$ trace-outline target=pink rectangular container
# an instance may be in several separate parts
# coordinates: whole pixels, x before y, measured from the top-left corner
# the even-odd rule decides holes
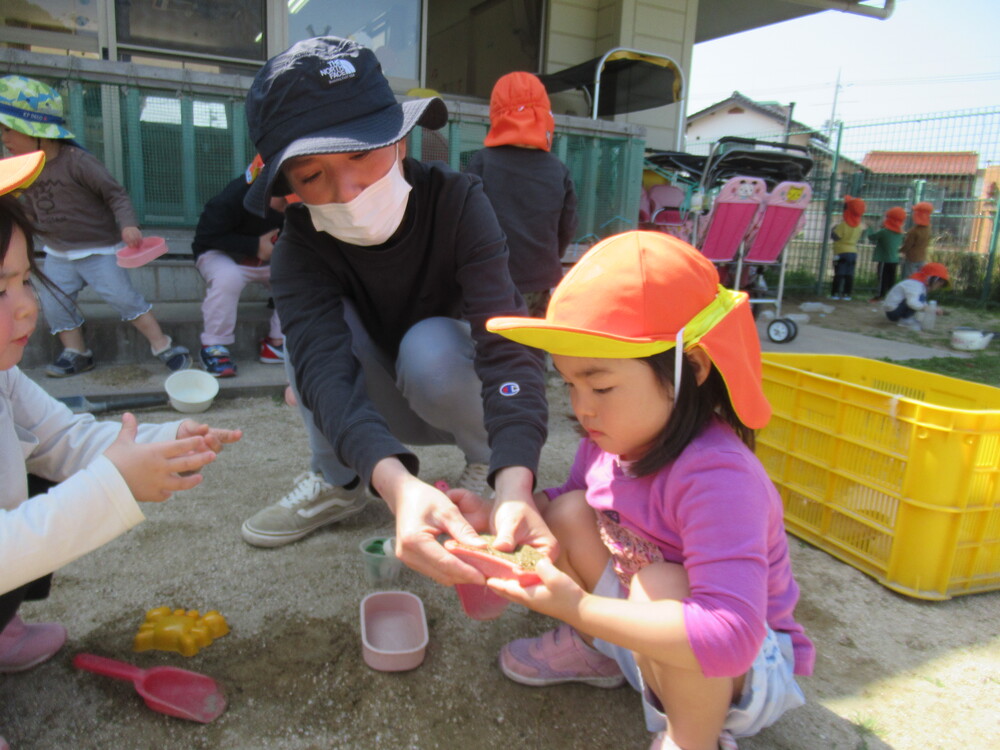
[[[429,638],[424,608],[421,599],[412,593],[403,591],[381,591],[366,595],[360,603],[361,630],[364,662],[372,668],[381,671],[404,671],[414,669],[422,663]]]

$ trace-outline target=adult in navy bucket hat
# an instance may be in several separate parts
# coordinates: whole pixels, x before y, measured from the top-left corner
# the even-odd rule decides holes
[[[485,330],[486,319],[527,310],[510,277],[506,240],[478,177],[406,157],[405,136],[417,125],[438,129],[448,120],[445,104],[436,98],[397,102],[373,52],[348,40],[324,37],[302,41],[265,63],[248,92],[247,113],[251,136],[265,163],[246,198],[247,209],[261,212],[271,194],[295,193],[301,200],[286,209],[284,228],[272,254],[271,287],[286,338],[286,365],[310,437],[311,465],[286,496],[244,522],[242,536],[251,545],[271,547],[289,543],[363,509],[368,489],[381,497],[396,515],[396,554],[411,567],[445,584],[485,584],[482,574],[446,551],[436,538],[444,533],[473,546],[485,546],[475,531],[494,531],[500,550],[528,543],[550,554],[555,542],[535,507],[532,491],[547,421],[541,354]],[[455,444],[465,456],[465,468],[443,478],[457,487],[447,493],[418,478],[419,458],[403,445]],[[493,486],[496,497],[492,515],[484,497]]]
[[[276,178],[287,159],[302,155],[367,151],[396,143],[405,137],[417,124],[430,129],[439,129],[447,123],[447,109],[443,101],[435,97],[398,103],[372,50],[351,41],[334,37],[319,37],[298,42],[285,52],[268,61],[256,77],[248,93],[246,108],[250,134],[265,165],[246,198],[245,207],[259,215],[263,215]]]

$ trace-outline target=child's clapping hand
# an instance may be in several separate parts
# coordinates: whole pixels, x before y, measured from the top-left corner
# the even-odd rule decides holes
[[[221,452],[223,445],[233,443],[241,439],[243,431],[213,428],[206,424],[196,422],[191,419],[185,419],[179,427],[176,436],[178,440],[194,437],[203,437],[209,449],[215,453]]]
[[[168,499],[174,491],[194,488],[202,481],[202,476],[197,473],[202,467],[215,460],[216,452],[210,446],[211,436],[196,434],[180,438],[181,431],[190,432],[190,427],[185,430],[184,423],[178,428],[178,440],[153,443],[139,443],[135,442],[138,426],[135,416],[129,412],[122,415],[122,427],[118,436],[104,454],[116,467],[128,485],[135,499],[140,502],[159,502]],[[207,427],[191,422],[194,428]],[[222,440],[215,434],[214,439],[220,441],[220,450]]]

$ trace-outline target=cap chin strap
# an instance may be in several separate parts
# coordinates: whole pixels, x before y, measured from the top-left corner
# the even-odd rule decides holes
[[[673,397],[675,407],[678,398],[681,381],[681,375],[684,350],[684,340],[683,342],[684,326],[676,333],[674,351],[675,349],[674,375],[673,379],[674,383],[674,392]]]

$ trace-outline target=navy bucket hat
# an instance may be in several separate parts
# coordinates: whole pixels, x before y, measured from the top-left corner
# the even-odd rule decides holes
[[[335,37],[318,37],[301,41],[268,61],[257,74],[247,94],[246,113],[250,135],[265,164],[245,197],[244,206],[251,212],[264,217],[275,182],[285,161],[295,156],[366,151],[388,146],[401,140],[417,125],[436,130],[446,124],[448,115],[444,101],[435,97],[397,103],[374,52],[352,41]]]

